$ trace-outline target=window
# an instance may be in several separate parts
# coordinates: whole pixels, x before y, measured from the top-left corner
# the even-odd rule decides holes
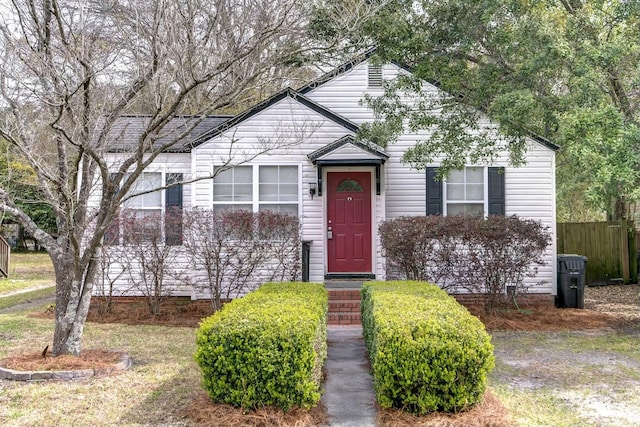
[[[244,210],[252,210],[253,187],[252,166],[239,166],[223,170],[216,175],[213,181],[214,209],[218,211],[231,209]]]
[[[454,215],[459,214],[483,216],[488,215],[505,215],[505,170],[501,167],[466,167],[461,170],[452,171],[444,182],[437,180],[437,167],[427,167],[426,180],[426,215]]]
[[[163,172],[144,172],[129,190],[129,194],[143,193],[126,200],[122,205],[123,211],[115,220],[105,236],[105,244],[121,243],[149,240],[157,237],[169,245],[182,245],[182,231],[183,183],[183,173],[166,173],[163,180]],[[163,190],[150,191],[164,186],[163,182],[172,186]]]
[[[219,211],[231,209],[236,210],[246,210],[256,212],[266,210],[285,213],[297,216],[299,207],[299,167],[294,165],[252,165],[250,166],[238,166],[221,171],[213,180],[213,205],[214,211]]]
[[[297,216],[298,212],[298,170],[297,166],[259,166],[259,210],[270,210],[276,212],[286,213]]]
[[[130,189],[129,194],[144,193],[127,200],[124,202],[123,206],[128,209],[134,210],[142,216],[156,214],[160,214],[162,207],[162,195],[161,191],[156,191],[145,193],[144,192],[161,187],[162,175],[160,172],[144,172]]]
[[[445,185],[446,215],[452,215],[462,214],[473,216],[484,216],[485,208],[485,169],[478,167],[466,167],[465,169],[452,171],[447,178]]]
[[[338,192],[362,192],[364,191],[361,185],[356,180],[350,179],[346,179],[342,181],[341,181],[336,188],[337,193]]]

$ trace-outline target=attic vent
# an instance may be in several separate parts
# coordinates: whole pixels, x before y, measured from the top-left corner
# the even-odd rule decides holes
[[[368,65],[368,87],[382,87],[382,66],[372,65]]]

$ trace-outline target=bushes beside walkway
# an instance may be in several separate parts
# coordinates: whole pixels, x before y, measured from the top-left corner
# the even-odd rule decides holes
[[[379,403],[384,408],[398,408],[419,415],[435,411],[458,412],[480,402],[486,388],[487,376],[494,365],[493,347],[482,323],[445,292],[434,285],[423,282],[400,281],[396,282],[367,282],[362,289],[362,316],[365,340],[371,361],[375,392]]]
[[[322,284],[297,283],[270,283],[243,297],[225,305],[223,309],[203,321],[197,335],[197,349],[195,358],[203,373],[203,385],[212,400],[217,403],[225,403],[250,410],[262,406],[275,406],[287,410],[293,407],[309,408],[319,402],[322,368],[327,356],[327,293]]]

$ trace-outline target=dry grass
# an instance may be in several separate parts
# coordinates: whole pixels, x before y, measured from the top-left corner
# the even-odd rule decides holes
[[[195,350],[194,327],[176,327],[137,325],[127,325],[119,322],[140,323],[144,321],[144,304],[134,311],[131,305],[120,304],[120,320],[109,318],[113,323],[86,323],[84,347],[125,351],[134,360],[132,369],[115,376],[63,383],[19,383],[0,380],[0,425],[19,426],[41,426],[45,425],[68,426],[199,426],[222,425],[271,426],[319,425],[327,421],[322,407],[309,412],[299,411],[284,413],[270,409],[246,412],[223,405],[212,405],[200,386],[200,372],[192,357]],[[565,407],[558,398],[544,400],[545,395],[526,389],[508,389],[499,380],[492,380],[492,390],[504,398],[509,410],[504,408],[493,394],[488,393],[482,405],[457,415],[437,414],[416,418],[397,411],[381,411],[379,418],[380,425],[393,426],[406,425],[439,426],[478,425],[483,426],[528,424],[554,425]],[[616,325],[616,320],[638,312],[637,296],[639,286],[587,288],[586,301],[589,310],[553,310],[504,314],[503,318],[489,327],[521,330],[580,329]],[[53,321],[49,318],[33,318],[24,313],[0,315],[0,358],[23,353],[38,353],[50,342],[53,332]],[[569,346],[589,351],[588,346],[595,338],[577,333],[562,339]],[[171,316],[179,316],[195,325],[204,314],[192,307],[183,306]],[[501,366],[506,379],[511,378],[509,366]],[[540,339],[524,331],[522,335],[536,342]],[[624,348],[624,337],[619,337],[619,347]],[[497,346],[496,351],[508,351],[505,346]],[[163,323],[159,318],[153,318],[149,322]],[[517,420],[512,423],[508,411]],[[513,402],[508,402],[509,396],[515,396]]]
[[[466,427],[470,426],[481,427],[500,427],[513,425],[513,421],[510,417],[508,411],[491,391],[487,391],[484,396],[482,402],[469,410],[457,414],[435,413],[418,417],[396,409],[379,409],[377,421],[379,426],[390,427],[402,427],[409,426],[432,427]]]
[[[195,336],[193,328],[171,328],[155,326],[136,326],[88,323],[85,328],[84,347],[89,348],[104,348],[127,352],[134,363],[131,369],[117,375],[80,381],[39,383],[0,381],[0,425],[17,426],[168,426],[172,425],[189,426],[193,424],[184,417],[185,409],[197,395],[200,382],[200,372],[192,357],[195,350]],[[49,343],[53,334],[53,322],[49,320],[30,318],[22,314],[0,315],[0,357],[40,351]]]
[[[53,285],[55,282],[53,266],[50,257],[45,253],[17,253],[11,255],[10,273],[9,278],[0,279],[0,295],[22,290],[28,288],[49,285]]]
[[[26,304],[33,304],[33,302],[42,299],[47,299],[55,295],[55,286],[49,286],[51,287],[38,288],[35,290],[17,293],[15,294],[0,296],[0,310],[5,311],[20,311],[26,309],[20,307]],[[35,307],[36,305],[31,306]]]

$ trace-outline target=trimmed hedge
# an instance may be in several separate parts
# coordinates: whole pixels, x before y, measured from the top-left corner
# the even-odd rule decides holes
[[[323,365],[327,355],[327,320],[328,300],[327,293],[322,284],[294,282],[266,284],[244,297],[226,304],[223,309],[203,321],[197,333],[197,348],[195,359],[203,373],[203,386],[213,401],[247,409],[252,409],[262,406],[275,406],[287,410],[293,407],[309,408],[318,403],[321,396],[320,389]]]
[[[371,363],[375,390],[379,404],[384,408],[394,407],[419,415],[435,411],[456,412],[466,409],[480,401],[486,388],[487,376],[494,366],[493,346],[483,324],[445,292],[435,285],[424,282],[398,281],[394,282],[366,282],[362,289],[362,316],[365,339]]]

